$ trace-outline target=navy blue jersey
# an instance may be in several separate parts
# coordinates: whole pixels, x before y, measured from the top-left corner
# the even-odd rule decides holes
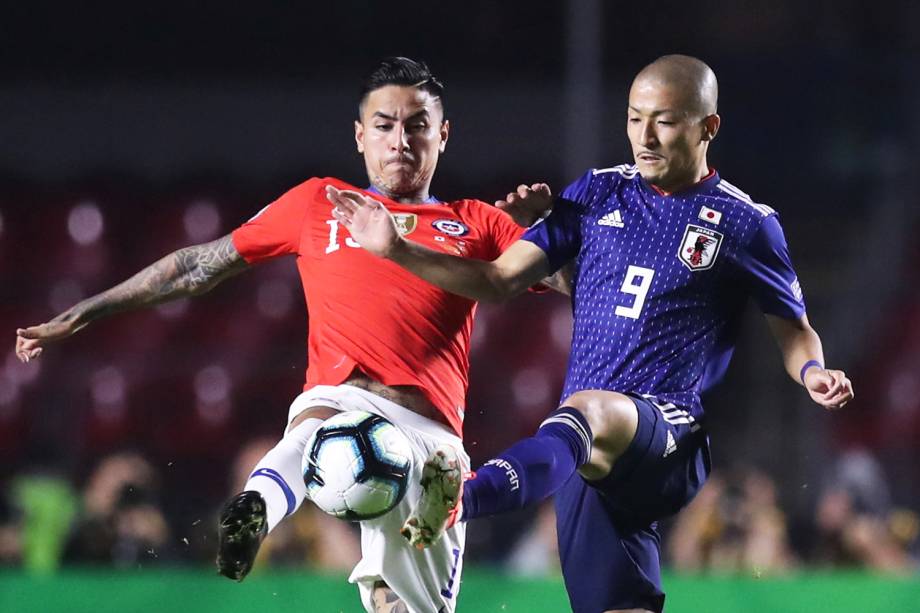
[[[566,189],[550,216],[522,236],[544,250],[554,271],[574,258],[575,268],[573,293],[574,331],[563,398],[579,390],[600,389],[654,396],[663,412],[680,406],[679,413],[691,420],[702,413],[699,395],[722,377],[731,356],[745,302],[752,297],[763,312],[795,320],[806,312],[800,287],[790,261],[786,241],[774,210],[756,202],[713,172],[700,183],[672,195],[661,194],[642,179],[634,165],[590,171]]]

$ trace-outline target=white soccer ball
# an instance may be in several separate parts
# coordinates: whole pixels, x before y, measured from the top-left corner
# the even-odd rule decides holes
[[[412,463],[410,442],[403,433],[384,417],[358,410],[340,413],[326,420],[313,434],[307,442],[302,462],[303,476],[309,498],[326,513],[346,520],[357,521],[377,517],[389,511],[401,501],[406,491]]]

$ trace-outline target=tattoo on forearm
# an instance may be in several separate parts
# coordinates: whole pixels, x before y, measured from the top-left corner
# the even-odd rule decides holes
[[[154,305],[171,299],[204,293],[225,279],[245,269],[247,265],[235,248],[229,235],[209,243],[187,247],[170,254],[142,270],[126,281],[108,290],[81,302],[59,317],[64,318],[83,319],[85,323],[113,313],[138,307]]]
[[[229,235],[222,238],[207,244],[181,249],[175,253],[180,264],[180,268],[186,272],[186,276],[182,279],[193,292],[198,288],[206,287],[208,289],[224,278],[245,268],[245,263],[235,248]]]

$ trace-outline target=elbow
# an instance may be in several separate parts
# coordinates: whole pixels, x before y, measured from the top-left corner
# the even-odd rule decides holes
[[[498,274],[489,275],[487,286],[477,299],[481,302],[492,304],[497,304],[505,302],[517,295],[524,289],[519,287],[513,281]]]

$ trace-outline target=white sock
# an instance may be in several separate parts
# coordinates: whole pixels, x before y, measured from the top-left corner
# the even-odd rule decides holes
[[[299,507],[306,495],[306,487],[303,481],[301,465],[303,453],[308,439],[324,420],[313,418],[308,418],[286,433],[279,443],[258,462],[245,486],[244,491],[252,490],[259,491],[266,503],[268,528],[269,532],[285,517],[295,511]]]

